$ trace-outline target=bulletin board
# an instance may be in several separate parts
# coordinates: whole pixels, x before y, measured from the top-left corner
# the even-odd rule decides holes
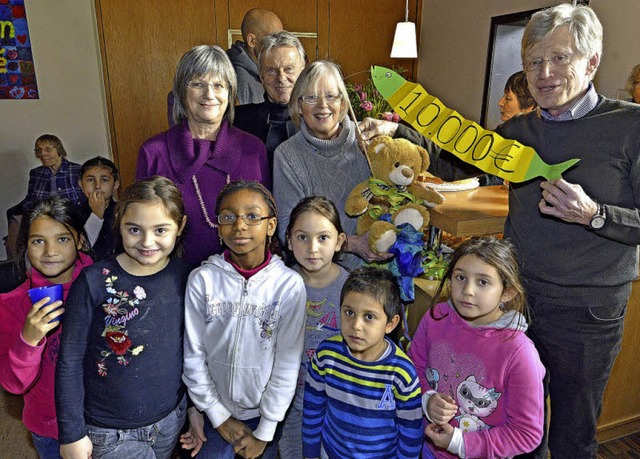
[[[0,99],[38,99],[39,95],[36,78],[24,0],[0,0]]]

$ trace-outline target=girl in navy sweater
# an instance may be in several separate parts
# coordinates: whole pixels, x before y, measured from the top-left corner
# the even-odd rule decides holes
[[[180,239],[186,221],[181,193],[170,180],[163,177],[155,177],[132,184],[126,191],[116,210],[115,221],[122,237],[124,252],[96,263],[81,275],[73,286],[67,302],[59,365],[56,374],[56,404],[62,456],[66,458],[148,457],[169,458],[173,450],[186,417],[186,394],[181,381],[182,369],[182,345],[184,321],[184,292],[189,270],[173,256],[179,254]],[[189,442],[188,447],[198,446]]]

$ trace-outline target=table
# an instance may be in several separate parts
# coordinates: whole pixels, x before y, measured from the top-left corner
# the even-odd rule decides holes
[[[451,192],[443,192],[446,201],[430,210],[431,216],[431,225],[452,235],[458,237],[494,234],[502,233],[508,210],[508,191],[507,187],[499,185],[495,186],[479,187],[470,190]]]

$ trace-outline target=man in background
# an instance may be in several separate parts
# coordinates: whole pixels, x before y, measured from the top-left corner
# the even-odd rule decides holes
[[[266,36],[283,30],[282,22],[276,14],[266,9],[256,8],[248,11],[244,16],[241,27],[242,36],[244,41],[236,41],[227,53],[237,74],[237,103],[241,105],[252,103],[259,103],[264,101],[264,90],[260,77],[258,65],[259,42]]]
[[[259,56],[259,66],[265,100],[261,103],[236,106],[234,126],[260,138],[266,145],[271,168],[273,165],[273,153],[280,144],[296,133],[298,129],[291,119],[288,105],[293,87],[298,77],[305,66],[305,54],[303,46],[294,35],[286,31],[282,31],[266,36],[261,42]]]

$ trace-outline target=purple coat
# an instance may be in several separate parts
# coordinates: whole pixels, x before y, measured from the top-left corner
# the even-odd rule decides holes
[[[211,142],[193,139],[186,122],[174,126],[168,130],[151,138],[143,143],[138,155],[136,173],[136,180],[160,175],[173,180],[182,193],[188,220],[184,235],[185,261],[193,266],[198,265],[211,255],[221,253],[215,211],[217,194],[228,182],[238,180],[256,180],[271,189],[270,174],[265,146],[259,139],[232,126],[225,120],[221,125],[216,141]],[[206,220],[193,181],[195,175],[207,213],[213,229]]]

